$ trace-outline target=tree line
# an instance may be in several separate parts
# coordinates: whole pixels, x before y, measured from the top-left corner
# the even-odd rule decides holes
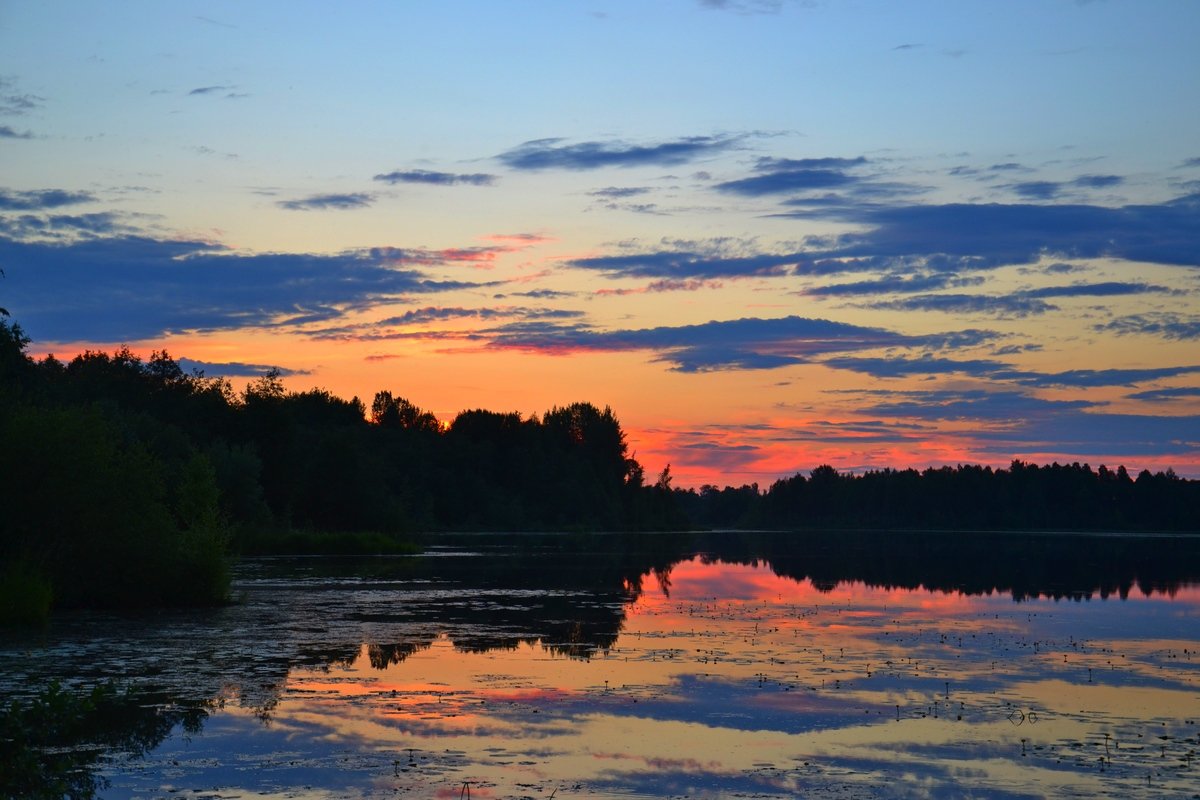
[[[856,474],[840,472],[828,465],[776,481],[764,492],[756,484],[721,488],[711,485],[674,491],[677,503],[694,526],[709,528],[756,528],[1077,531],[1200,531],[1200,481],[1182,479],[1170,469],[1155,473],[1143,469],[1135,478],[1121,465],[1115,470],[1078,463],[1041,465],[1014,460],[1007,469],[973,465],[924,469],[881,469]]]
[[[164,605],[220,602],[228,591],[230,554],[404,552],[414,532],[457,530],[676,530],[692,528],[836,528],[1003,530],[1200,530],[1200,484],[1166,472],[1137,474],[1079,464],[1039,466],[1015,460],[1009,469],[971,466],[841,473],[828,465],[778,481],[762,492],[757,485],[673,489],[668,467],[652,482],[632,454],[614,412],[583,402],[552,408],[540,416],[470,409],[445,422],[390,390],[377,391],[369,405],[322,390],[289,391],[274,370],[235,392],[229,380],[186,371],[164,350],[143,359],[127,349],[85,352],[67,361],[31,358],[23,330],[0,315],[0,434],[6,466],[0,489],[0,618],[39,617],[48,607]]]
[[[668,474],[648,483],[613,412],[583,401],[551,409],[539,417],[472,409],[444,422],[391,391],[378,391],[368,408],[359,398],[344,400],[324,390],[288,391],[274,370],[236,393],[228,380],[187,372],[164,350],[143,359],[124,347],[112,353],[87,351],[67,361],[28,356],[29,340],[18,325],[0,318],[0,439],[5,447],[6,477],[0,484],[0,561],[9,566],[2,582],[26,600],[51,592],[56,606],[167,604],[219,599],[227,585],[226,554],[277,551],[403,551],[409,533],[427,530],[623,530],[680,528],[687,523],[674,509]]]

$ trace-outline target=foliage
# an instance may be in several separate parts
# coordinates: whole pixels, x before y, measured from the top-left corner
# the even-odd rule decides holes
[[[343,400],[324,390],[288,391],[278,370],[271,370],[236,394],[227,381],[186,373],[165,350],[144,359],[123,346],[112,353],[86,351],[64,363],[51,355],[36,362],[25,353],[29,341],[17,324],[0,319],[0,433],[12,471],[0,485],[0,559],[24,563],[51,583],[56,607],[220,603],[228,588],[227,552],[406,552],[405,536],[421,529],[639,529],[681,525],[669,488],[644,485],[642,467],[629,455],[623,431],[611,409],[580,403],[553,408],[542,417],[468,409],[444,426],[433,414],[388,390],[376,393],[369,412],[359,399]],[[24,591],[31,603],[44,595]]]
[[[120,689],[109,683],[86,690],[73,691],[53,682],[31,698],[23,700],[12,699],[0,707],[0,796],[32,800],[68,798],[81,800],[94,797],[106,784],[91,769],[102,753],[119,752],[139,756],[158,745],[177,724],[192,733],[198,732],[209,712],[205,703],[182,704],[145,689]]]
[[[912,470],[881,470],[852,475],[823,464],[805,477],[802,473],[776,482],[763,494],[756,485],[719,490],[709,485],[698,491],[676,491],[677,499],[695,525],[707,527],[838,528],[997,530],[1200,531],[1200,482],[1183,480],[1169,470],[1155,474],[1144,470],[1133,480],[1123,466],[1113,471],[1102,465],[1098,470],[1077,463],[1040,466],[1016,460],[1006,469],[970,465]]]
[[[53,588],[49,579],[44,573],[23,559],[15,559],[0,571],[0,625],[35,625],[44,623],[49,619],[53,598]]]

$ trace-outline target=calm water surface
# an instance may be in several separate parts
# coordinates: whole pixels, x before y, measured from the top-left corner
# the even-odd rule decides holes
[[[1200,539],[1058,536],[779,534],[646,535],[642,536],[458,536],[434,540],[427,556],[362,560],[266,559],[240,564],[233,608],[148,617],[65,615],[38,637],[0,641],[0,680],[5,691],[20,694],[52,677],[83,686],[109,678],[165,690],[160,709],[199,708],[199,724],[172,727],[143,755],[108,753],[97,767],[108,784],[101,797],[557,797],[1192,797],[1200,787]]]

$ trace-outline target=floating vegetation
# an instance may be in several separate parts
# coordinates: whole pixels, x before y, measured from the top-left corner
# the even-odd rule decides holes
[[[729,797],[892,797],[898,792],[1036,797],[1188,797],[1200,792],[1200,656],[1188,626],[1200,607],[1200,590],[1183,577],[1168,594],[1132,590],[1125,598],[1079,602],[1026,592],[1018,602],[1004,592],[970,594],[842,580],[830,584],[780,573],[776,562],[745,558],[736,563],[702,553],[638,568],[636,557],[608,551],[627,542],[600,538],[538,549],[536,559],[507,539],[473,540],[463,557],[380,558],[366,562],[271,559],[244,563],[236,574],[234,607],[137,618],[92,615],[55,621],[50,628],[0,647],[0,690],[19,691],[39,675],[92,683],[123,675],[169,687],[152,705],[171,727],[141,751],[109,745],[87,765],[105,799],[197,791],[225,797]],[[211,701],[190,730],[163,710],[187,707],[179,698]]]

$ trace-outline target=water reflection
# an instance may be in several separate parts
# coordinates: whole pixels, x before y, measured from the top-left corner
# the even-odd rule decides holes
[[[172,685],[177,695],[224,701],[199,735],[172,735],[139,763],[114,757],[103,769],[113,784],[103,796],[129,797],[191,789],[218,790],[222,797],[277,796],[457,796],[469,785],[473,797],[674,796],[963,796],[1176,796],[1200,792],[1197,613],[1200,543],[1193,539],[883,536],[706,535],[653,537],[462,537],[441,540],[429,558],[337,562],[269,560],[242,565],[237,584],[245,602],[220,612],[143,618],[81,617],[59,620],[40,641],[6,642],[0,653],[3,690],[19,693],[49,674],[84,683],[110,676]]]

